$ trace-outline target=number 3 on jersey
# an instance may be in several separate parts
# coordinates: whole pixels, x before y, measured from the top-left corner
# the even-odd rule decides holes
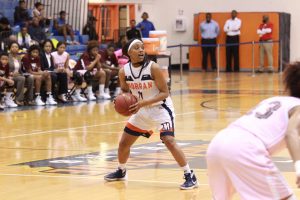
[[[256,110],[255,113],[254,112],[256,118],[261,119],[266,119],[270,117],[273,113],[281,107],[281,103],[278,101],[273,101],[275,102],[271,102],[266,106],[268,106],[267,108],[263,108],[263,110],[264,111],[256,111],[258,110],[262,110],[260,107],[260,105],[252,110],[245,115],[249,115],[253,114],[253,111]]]

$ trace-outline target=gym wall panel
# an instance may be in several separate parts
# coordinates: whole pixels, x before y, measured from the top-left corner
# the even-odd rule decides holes
[[[262,20],[262,16],[266,14],[270,16],[270,20],[274,25],[273,36],[273,40],[279,40],[279,13],[273,12],[239,12],[238,16],[242,21],[240,40],[241,43],[246,42],[258,41],[259,37],[257,33],[257,29]],[[240,45],[240,66],[241,70],[250,70],[252,67],[252,45]],[[202,55],[201,48],[197,47],[193,47],[189,49],[190,56],[189,65],[190,70],[198,70],[202,68],[201,63],[202,59]],[[223,30],[224,25],[226,20],[230,18],[230,13],[212,13],[212,18],[217,21],[220,27],[220,34],[217,39],[217,43],[224,44],[226,40],[226,34]],[[194,21],[199,22],[194,24],[194,37],[197,36],[197,40],[200,45],[201,35],[199,29],[199,24],[205,20],[205,13],[198,14],[198,20],[196,16]],[[279,63],[279,44],[275,43],[273,48],[274,66],[275,70],[277,70]],[[220,66],[221,70],[225,70],[226,60],[226,52],[225,47],[220,47]],[[259,47],[256,43],[254,50],[254,65],[256,68],[259,64]]]
[[[87,21],[88,9],[88,0],[41,0],[39,1],[45,5],[45,16],[48,17],[57,18],[59,17],[59,13],[62,9],[63,10],[67,12],[67,20],[70,25],[72,25],[73,29],[82,32],[82,30]],[[37,0],[27,0],[27,5],[28,9],[32,9],[34,8],[34,4]]]

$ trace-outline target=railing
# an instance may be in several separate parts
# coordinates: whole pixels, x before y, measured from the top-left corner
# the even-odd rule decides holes
[[[182,48],[185,47],[216,47],[217,49],[217,75],[216,80],[220,80],[220,47],[234,46],[241,45],[247,45],[251,44],[252,46],[252,76],[255,76],[255,44],[270,43],[279,43],[279,54],[280,58],[279,59],[280,61],[279,72],[282,72],[283,68],[282,50],[282,46],[281,41],[277,40],[273,41],[262,41],[264,42],[258,41],[244,42],[240,43],[222,44],[181,44],[168,46],[169,49],[174,48],[178,48],[179,46],[180,60],[180,82],[183,82],[183,71],[182,52]]]

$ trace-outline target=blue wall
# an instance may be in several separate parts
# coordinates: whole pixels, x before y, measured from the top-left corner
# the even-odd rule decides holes
[[[15,8],[18,4],[19,0],[0,0],[0,15],[1,13],[0,17],[4,16],[8,18],[11,24],[13,24],[14,16],[14,12]]]

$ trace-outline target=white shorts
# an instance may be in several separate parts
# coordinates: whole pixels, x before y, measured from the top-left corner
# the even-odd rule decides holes
[[[261,140],[252,134],[246,131],[236,127],[232,127],[220,131],[212,141],[209,146],[207,152],[207,164],[209,180],[209,183],[212,190],[214,200],[229,200],[236,191],[240,196],[242,200],[256,199],[259,200],[279,200],[290,196],[292,192],[278,169],[272,161],[269,153]]]
[[[138,112],[130,117],[126,126],[124,130],[127,133],[131,135],[138,136],[143,136],[148,138],[152,135],[153,131],[153,129],[159,130],[160,132],[160,137],[168,135],[173,136],[174,136],[174,124],[175,118],[174,109],[172,105],[170,105],[163,103],[164,104],[150,107],[145,107],[141,108]]]

